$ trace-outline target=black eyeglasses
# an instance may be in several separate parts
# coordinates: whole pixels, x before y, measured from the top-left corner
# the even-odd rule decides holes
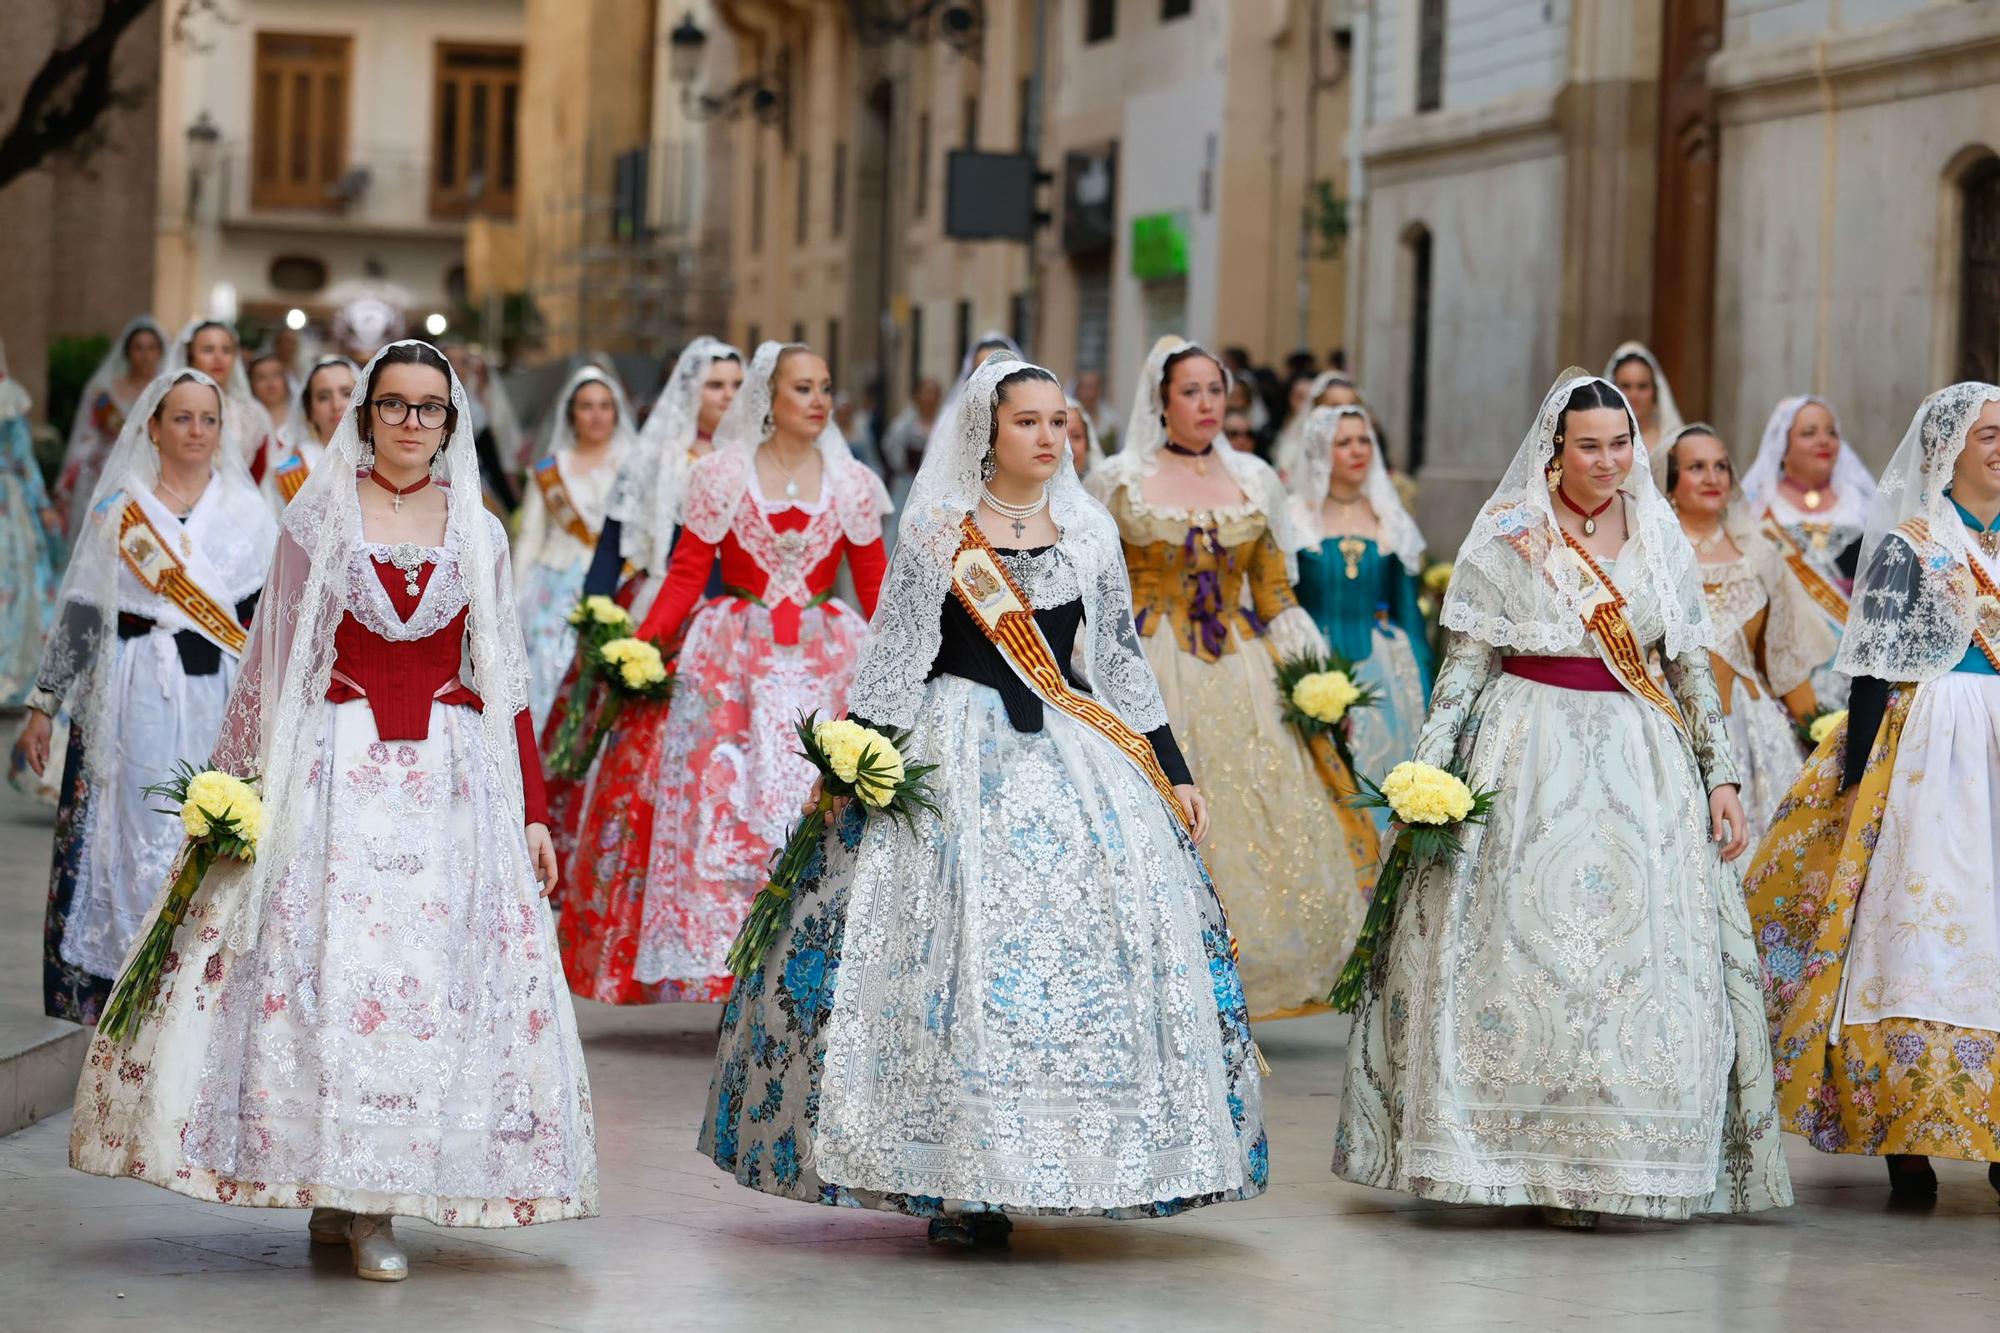
[[[426,429],[438,429],[445,425],[450,409],[447,404],[432,402],[412,404],[394,396],[373,399],[371,404],[383,424],[392,426],[404,424],[414,410],[419,427]]]

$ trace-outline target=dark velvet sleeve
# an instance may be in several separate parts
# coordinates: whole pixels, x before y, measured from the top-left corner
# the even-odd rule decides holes
[[[1192,777],[1168,723],[1145,734],[1161,766],[1169,780],[1175,786],[1192,785]]]
[[[1843,758],[1842,790],[1846,790],[1858,783],[1864,774],[1886,711],[1890,687],[1888,682],[1876,677],[1854,677],[1851,686],[1846,727],[1846,747]]]
[[[1851,599],[1851,616],[1879,617],[1895,623],[1905,622],[1916,606],[1921,586],[1923,564],[1897,535],[1893,535],[1878,546]],[[1886,711],[1891,683],[1880,678],[1854,676],[1850,690],[1842,780],[1844,789],[1855,785],[1864,773]]]
[[[601,595],[610,597],[617,592],[623,567],[621,548],[622,523],[614,518],[607,518],[600,532],[583,585],[583,596]]]

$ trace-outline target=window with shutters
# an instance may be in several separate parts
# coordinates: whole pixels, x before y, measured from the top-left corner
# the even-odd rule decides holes
[[[433,217],[452,218],[479,214],[511,218],[517,210],[517,130],[522,64],[520,47],[439,43],[435,55],[434,136],[430,199]]]
[[[1414,476],[1424,466],[1428,418],[1428,361],[1431,336],[1433,257],[1432,233],[1420,224],[1411,228],[1404,240],[1409,299],[1407,458],[1407,471]]]
[[[1084,0],[1084,42],[1095,43],[1109,40],[1115,35],[1117,0]]]
[[[1970,170],[1962,180],[1963,211],[1960,260],[1960,326],[1957,379],[2000,382],[2000,157],[1988,157]]]
[[[254,110],[256,128],[253,142],[251,192],[252,207],[334,209],[340,204],[333,188],[347,169],[347,108],[350,83],[350,40],[343,36],[259,33],[256,40]]]

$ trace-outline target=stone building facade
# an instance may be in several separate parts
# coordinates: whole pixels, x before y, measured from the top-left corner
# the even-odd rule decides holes
[[[1365,392],[1389,426],[1400,460],[1422,477],[1421,520],[1437,546],[1455,540],[1511,455],[1542,392],[1565,364],[1600,368],[1618,340],[1638,336],[1660,353],[1686,416],[1713,419],[1746,465],[1771,406],[1782,395],[1813,390],[1831,398],[1862,455],[1879,468],[1927,391],[1967,373],[1993,374],[2000,334],[2000,4],[1974,0],[1375,0],[1353,10],[1363,73],[1356,83],[1351,192],[1362,240],[1348,326]]]

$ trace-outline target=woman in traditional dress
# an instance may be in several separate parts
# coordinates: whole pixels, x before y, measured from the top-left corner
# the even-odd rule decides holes
[[[1806,757],[1795,728],[1818,713],[1810,676],[1837,648],[1837,638],[1777,549],[1747,512],[1735,488],[1735,470],[1724,445],[1711,426],[1697,423],[1666,439],[1655,470],[1687,536],[1693,544],[1713,627],[1711,665],[1740,778],[1740,796],[1755,844],[1769,828],[1780,800],[1797,777]]]
[[[104,464],[121,433],[133,403],[161,370],[166,351],[166,334],[150,315],[139,315],[124,326],[106,356],[86,382],[71,429],[64,459],[56,481],[55,498],[64,515],[66,533],[77,535]]]
[[[1351,782],[1330,745],[1311,750],[1285,722],[1274,671],[1279,658],[1324,651],[1325,642],[1293,594],[1299,547],[1286,496],[1273,470],[1252,455],[1214,446],[1226,395],[1226,373],[1210,352],[1170,335],[1158,341],[1142,370],[1121,449],[1086,480],[1118,525],[1134,591],[1137,630],[1195,777],[1214,813],[1202,853],[1241,944],[1240,967],[1252,1019],[1292,1016],[1320,1009],[1356,936],[1365,907],[1356,866],[1374,864],[1374,826],[1367,816],[1346,807]]]
[[[582,593],[612,597],[638,621],[646,616],[663,581],[679,525],[680,506],[691,464],[711,450],[713,432],[742,382],[741,355],[731,346],[703,335],[684,348],[667,383],[617,472]],[[606,903],[594,896],[607,879],[576,863],[579,827],[588,809],[596,812],[590,843],[593,856],[624,857],[651,844],[652,814],[649,793],[656,774],[667,709],[664,702],[637,701],[624,708],[584,779],[551,776],[548,785],[551,829],[567,883],[559,928],[571,977],[595,967],[589,942],[604,938]],[[562,731],[581,664],[572,660],[541,731],[545,754]],[[604,701],[602,684],[584,703],[591,726]],[[720,595],[720,583],[712,581],[709,593]],[[634,899],[629,926],[638,924]]]
[[[1926,399],[1889,464],[1867,520],[1859,585],[1837,663],[1854,681],[1848,716],[1815,751],[1753,862],[1746,885],[1764,962],[1767,1010],[1780,1083],[1783,1125],[1823,1152],[1884,1156],[1894,1192],[1919,1199],[1937,1192],[1929,1155],[1988,1162],[1988,1180],[2000,1190],[2000,1129],[1993,1094],[2000,1071],[2000,609],[2000,385],[1960,382]]]
[[[545,721],[576,651],[577,633],[567,618],[579,599],[603,522],[611,487],[634,441],[633,423],[622,390],[601,368],[586,364],[570,377],[557,397],[544,452],[531,468],[513,554],[515,580],[530,669],[530,710],[537,731]]]
[[[713,452],[696,461],[689,475],[668,575],[637,635],[678,649],[674,690],[653,770],[629,803],[608,768],[600,773],[580,842],[577,926],[565,926],[565,970],[575,993],[616,1003],[722,1000],[730,991],[726,954],[812,784],[814,768],[797,753],[796,723],[804,713],[839,714],[886,568],[880,533],[889,502],[878,477],[852,458],[831,419],[831,387],[823,359],[804,345],[767,342],[758,349],[739,393],[717,427]],[[833,581],[846,560],[862,601],[861,615],[835,598]],[[718,566],[722,592],[704,595]]]
[[[289,415],[292,400],[296,392],[291,371],[282,358],[274,351],[263,351],[247,359],[246,372],[252,397],[265,409],[267,415],[274,423],[283,422]]]
[[[4,347],[0,347],[0,707],[20,708],[36,682],[41,650],[58,591],[62,520],[46,492],[28,428],[28,413],[32,404],[27,392],[8,373]]]
[[[1685,424],[1666,375],[1657,358],[1643,343],[1628,340],[1617,347],[1608,362],[1604,374],[1625,396],[1638,420],[1642,438],[1662,445],[1675,437]]]
[[[894,569],[848,702],[858,720],[909,731],[905,762],[929,764],[939,812],[906,825],[847,804],[833,815],[817,870],[796,892],[788,925],[727,1005],[699,1148],[741,1184],[786,1198],[929,1217],[932,1241],[964,1246],[1005,1236],[1012,1215],[1044,1213],[1150,1217],[1261,1193],[1269,1172],[1256,1061],[1223,915],[1189,834],[1207,822],[1136,636],[1116,525],[1081,489],[1067,455],[1063,395],[1053,374],[1001,354],[980,367],[963,388],[950,435],[929,450],[908,499]],[[1003,588],[1029,616],[1028,639],[1002,633],[976,590]]]
[[[165,369],[173,371],[191,367],[204,373],[222,387],[224,395],[223,446],[242,458],[254,482],[259,483],[273,461],[269,455],[276,424],[251,391],[236,334],[230,326],[217,320],[193,319],[169,347]]]
[[[58,810],[44,951],[45,1008],[50,1015],[92,1024],[183,842],[182,823],[140,790],[170,777],[176,763],[206,756],[215,741],[275,540],[276,526],[238,456],[223,448],[224,395],[202,372],[181,370],[160,375],[136,401],[97,485],[61,587],[58,618],[47,640],[21,746],[32,771],[43,774],[50,759],[51,719],[65,707],[70,720]]]
[[[359,372],[353,362],[342,356],[327,356],[316,361],[306,375],[278,435],[279,445],[272,451],[279,460],[266,474],[261,485],[275,512],[282,513],[321,462],[334,431],[346,413]]]
[[[1767,421],[1756,458],[1742,482],[1747,512],[1759,522],[1838,636],[1844,628],[1866,520],[1876,490],[1874,478],[1845,438],[1831,404],[1815,395],[1802,395],[1781,399]],[[1849,683],[1829,659],[1815,670],[1813,684],[1818,702],[1825,707],[1844,707]]]
[[[1417,604],[1424,553],[1424,538],[1397,496],[1365,408],[1346,406],[1312,410],[1292,486],[1294,524],[1308,544],[1299,556],[1298,598],[1336,654],[1356,665],[1358,683],[1378,690],[1377,702],[1354,713],[1349,745],[1358,772],[1376,781],[1411,754],[1424,718],[1433,669],[1425,616]],[[1387,811],[1378,811],[1377,830],[1387,831]]]
[[[1099,439],[1097,428],[1089,413],[1074,396],[1067,396],[1066,401],[1067,417],[1066,432],[1071,451],[1074,468],[1079,478],[1085,476],[1106,457]]]
[[[1750,927],[1734,866],[1749,836],[1707,652],[1709,624],[1691,548],[1655,487],[1629,406],[1610,382],[1568,370],[1547,396],[1499,488],[1480,513],[1458,555],[1441,619],[1452,632],[1415,759],[1462,772],[1471,789],[1497,792],[1486,824],[1461,829],[1462,851],[1411,865],[1354,1019],[1334,1159],[1337,1176],[1450,1203],[1538,1204],[1556,1225],[1593,1226],[1600,1212],[1665,1219],[1784,1206],[1790,1202]],[[1671,695],[1647,671],[1646,654],[1659,649]]]
[[[511,592],[504,527],[484,511],[466,398],[447,361],[426,343],[392,342],[370,362],[322,466],[287,510],[269,582],[212,764],[229,772],[260,774],[266,821],[254,863],[218,862],[194,894],[176,940],[186,961],[166,978],[157,1008],[126,1041],[94,1040],[79,1087],[71,1137],[71,1165],[94,1174],[141,1179],[210,1203],[310,1209],[313,1240],[350,1245],[359,1277],[393,1281],[408,1275],[390,1217],[417,1216],[441,1226],[510,1227],[594,1213],[596,1182],[588,1083],[543,896],[556,879],[527,712],[527,668]]]

